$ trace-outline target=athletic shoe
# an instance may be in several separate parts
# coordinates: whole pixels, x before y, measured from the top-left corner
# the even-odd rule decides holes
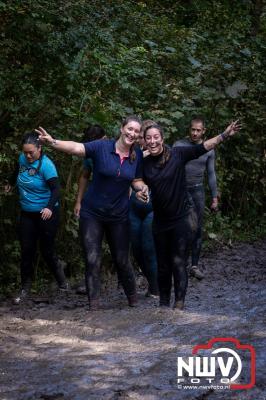
[[[134,295],[127,296],[128,300],[128,305],[131,307],[136,307],[137,305],[137,296],[136,294],[132,294]]]
[[[86,295],[87,294],[86,287],[85,285],[81,285],[79,286],[78,286],[76,290],[76,294],[82,295]]]
[[[184,306],[184,301],[182,300],[177,300],[179,301],[175,301],[173,305],[173,309],[183,310]]]
[[[159,298],[159,294],[152,293],[150,290],[147,290],[146,294],[145,292],[145,297],[147,297],[157,299]]]
[[[170,298],[168,298],[160,297],[159,306],[162,307],[170,307]]]
[[[12,299],[14,300],[12,301],[14,305],[18,305],[22,302],[28,298],[29,294],[29,292],[27,290],[23,289],[18,293],[18,295]]]
[[[202,280],[205,276],[203,272],[197,267],[199,266],[192,266],[190,271],[190,275],[198,279],[198,280]]]
[[[67,282],[64,283],[59,286],[59,291],[62,292],[68,292],[70,289],[69,283]]]
[[[100,308],[100,304],[99,299],[91,299],[89,302],[89,310],[92,311],[98,311]]]

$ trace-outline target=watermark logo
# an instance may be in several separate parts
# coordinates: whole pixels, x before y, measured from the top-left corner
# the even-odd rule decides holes
[[[251,345],[245,344],[241,344],[236,338],[213,338],[206,344],[201,344],[197,345],[193,348],[191,357],[177,357],[177,380],[178,388],[187,389],[192,389],[199,388],[204,389],[208,388],[219,389],[251,389],[255,384],[255,364],[256,360],[255,349]]]

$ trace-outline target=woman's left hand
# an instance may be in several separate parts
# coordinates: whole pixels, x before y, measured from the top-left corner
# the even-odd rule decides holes
[[[43,208],[40,212],[42,214],[41,217],[43,220],[47,220],[51,218],[52,214],[52,211],[51,210],[47,208]]]

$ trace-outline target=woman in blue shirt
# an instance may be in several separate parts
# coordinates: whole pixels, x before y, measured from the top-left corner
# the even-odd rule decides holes
[[[107,140],[98,140],[84,144],[71,141],[64,141],[53,139],[42,127],[37,130],[41,141],[49,143],[55,149],[71,154],[93,159],[93,178],[81,203],[80,218],[80,231],[85,255],[86,265],[85,279],[90,309],[97,309],[99,305],[100,289],[100,281],[101,251],[103,236],[105,234],[122,284],[130,306],[134,306],[136,302],[136,288],[134,272],[129,260],[129,225],[128,221],[129,201],[129,189],[131,185],[137,190],[142,191],[144,197],[148,196],[148,189],[142,180],[142,154],[140,150],[133,148],[141,130],[141,122],[137,116],[130,116],[124,120],[121,126],[118,140],[113,139]]]
[[[55,253],[55,238],[59,221],[58,203],[59,197],[59,182],[57,172],[54,164],[47,156],[42,153],[42,148],[37,133],[33,132],[25,135],[22,142],[22,152],[19,157],[19,161],[17,177],[17,185],[19,192],[19,199],[21,207],[20,223],[19,228],[19,235],[21,247],[21,292],[14,298],[13,303],[18,304],[29,295],[31,288],[33,272],[33,263],[37,248],[37,243],[39,239],[41,253],[46,263],[53,273],[60,288],[67,289],[67,284],[65,276],[60,263]]]

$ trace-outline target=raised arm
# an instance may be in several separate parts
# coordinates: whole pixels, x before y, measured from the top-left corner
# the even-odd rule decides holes
[[[72,141],[66,141],[58,140],[52,137],[44,128],[40,127],[34,130],[39,134],[39,138],[42,143],[46,143],[50,145],[55,149],[66,153],[82,157],[86,156],[85,155],[85,148],[83,144],[81,143],[76,142]]]
[[[210,139],[205,141],[203,144],[206,150],[208,150],[208,151],[214,148],[219,144],[228,138],[232,137],[233,136],[238,132],[241,127],[241,126],[238,122],[238,120],[237,120],[228,125],[227,127],[223,133],[214,137]]]

